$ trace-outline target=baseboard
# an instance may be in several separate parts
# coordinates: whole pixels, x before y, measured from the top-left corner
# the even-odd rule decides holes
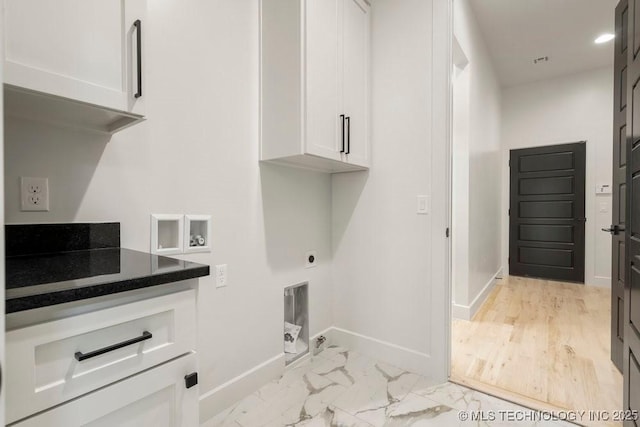
[[[285,360],[285,354],[281,353],[247,371],[219,386],[201,395],[199,399],[199,407],[200,423],[203,423],[255,391],[265,384],[281,376],[284,370]]]
[[[496,280],[503,277],[503,271],[501,267],[485,285],[481,291],[468,306],[454,303],[452,303],[452,317],[455,318],[465,320],[471,320],[485,301],[492,290],[496,283]]]
[[[439,374],[431,371],[434,367],[430,355],[360,334],[340,328],[334,327],[330,332],[331,342],[335,345],[347,348],[354,351],[385,362],[403,369],[429,377],[434,377]]]
[[[199,399],[199,412],[201,424],[228,408],[269,382],[280,377],[285,370],[285,355],[282,353],[260,364],[223,384],[201,395]],[[332,328],[330,327],[312,336],[309,345],[311,354],[315,348],[315,339],[321,335],[327,337],[323,348],[332,344]],[[304,357],[293,363],[286,368],[293,368],[308,357]]]
[[[590,283],[586,283],[587,286],[591,286],[607,288],[611,288],[611,278],[596,276],[591,279]]]
[[[452,304],[452,309],[451,314],[454,319],[470,320],[470,307],[468,306],[458,304],[454,302]]]

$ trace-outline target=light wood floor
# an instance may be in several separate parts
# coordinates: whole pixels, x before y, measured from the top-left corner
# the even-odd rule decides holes
[[[452,330],[452,379],[471,384],[485,384],[490,388],[502,390],[536,400],[553,407],[571,410],[617,410],[622,408],[622,376],[610,360],[610,291],[606,289],[573,284],[524,278],[510,277],[499,281],[472,321],[454,319]]]

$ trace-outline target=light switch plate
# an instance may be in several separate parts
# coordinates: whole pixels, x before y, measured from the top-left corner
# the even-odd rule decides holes
[[[426,215],[430,213],[430,196],[426,195],[421,195],[417,196],[417,213],[422,215]]]

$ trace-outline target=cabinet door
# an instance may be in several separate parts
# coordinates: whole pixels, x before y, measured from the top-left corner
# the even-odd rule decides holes
[[[369,139],[369,44],[370,22],[370,7],[362,0],[344,0],[343,43],[344,79],[343,77],[344,111],[349,118],[349,131],[347,153],[344,158],[347,162],[368,168],[370,160]]]
[[[20,87],[80,101],[109,108],[141,114],[142,99],[134,96],[138,89],[137,51],[144,46],[137,47],[137,28],[133,25],[137,19],[143,20],[146,7],[146,0],[115,1],[111,0],[4,0],[5,10],[5,59],[6,83]]]
[[[304,67],[306,72],[306,83],[304,128],[307,153],[330,159],[340,160],[341,138],[339,132],[341,128],[341,119],[340,93],[341,53],[339,49],[339,32],[341,28],[342,0],[306,0],[305,5],[306,54]]]
[[[13,425],[13,427],[74,427],[78,426],[93,427],[137,427],[142,426],[165,427],[198,427],[198,386],[186,389],[184,376],[196,371],[196,354],[190,354],[94,392]]]

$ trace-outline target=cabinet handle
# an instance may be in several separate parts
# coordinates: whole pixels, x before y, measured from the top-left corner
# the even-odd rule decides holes
[[[347,133],[347,148],[345,153],[348,154],[350,154],[350,117],[348,116],[346,117]]]
[[[76,352],[74,356],[77,361],[81,361],[102,355],[109,352],[128,346],[147,340],[152,338],[153,335],[149,331],[144,331],[141,336],[125,341],[102,348],[88,353]]]
[[[345,115],[343,114],[340,115],[341,120],[342,138],[342,147],[340,151],[340,153],[344,153],[345,151]]]
[[[184,377],[185,381],[185,388],[189,389],[193,387],[198,384],[198,376],[197,371],[193,373],[189,374]]]
[[[142,27],[141,20],[138,19],[133,23],[136,28],[137,52],[137,91],[134,95],[135,99],[142,97]]]

